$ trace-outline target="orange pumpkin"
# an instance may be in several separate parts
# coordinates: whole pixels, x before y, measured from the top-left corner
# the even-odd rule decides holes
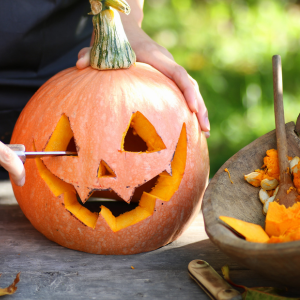
[[[83,70],[72,68],[60,72],[45,83],[31,99],[21,114],[15,128],[11,143],[24,143],[27,151],[77,150],[77,156],[28,159],[25,164],[26,174],[26,184],[22,187],[18,187],[13,184],[14,193],[21,208],[34,227],[50,239],[65,247],[97,254],[131,254],[153,250],[173,241],[179,237],[199,211],[203,194],[207,184],[209,169],[208,151],[205,136],[199,129],[196,116],[190,112],[182,94],[172,81],[148,65],[137,63],[127,69],[99,71],[90,67]],[[114,209],[120,210],[125,205],[127,210],[119,215]]]

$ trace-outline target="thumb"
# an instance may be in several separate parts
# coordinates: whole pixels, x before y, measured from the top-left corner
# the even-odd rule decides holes
[[[89,66],[90,64],[90,55],[91,47],[88,47],[81,49],[78,54],[78,59],[76,65],[77,68],[79,69],[83,69]]]
[[[25,170],[22,162],[19,158],[11,149],[6,146],[1,142],[0,143],[0,165],[6,169],[10,174],[11,178],[15,183],[16,184],[20,186],[24,185],[25,181]]]

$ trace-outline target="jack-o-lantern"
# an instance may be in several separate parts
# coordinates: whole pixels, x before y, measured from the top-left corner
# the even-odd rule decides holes
[[[26,174],[26,184],[22,187],[13,186],[14,192],[21,208],[34,227],[50,239],[68,248],[99,254],[131,254],[153,250],[175,240],[185,230],[192,219],[199,211],[203,194],[207,183],[209,168],[207,145],[204,134],[200,132],[196,116],[190,112],[182,94],[172,81],[148,65],[137,63],[126,69],[100,71],[91,67],[81,70],[74,67],[63,71],[53,77],[41,87],[29,102],[21,114],[16,125],[11,142],[25,144],[27,151],[49,151],[72,150],[77,152],[77,156],[71,156],[28,159],[25,164]],[[94,26],[97,18],[104,24],[105,17],[115,30],[117,21],[113,23],[118,12],[104,5],[105,9],[94,16]],[[95,67],[100,68],[99,56]],[[93,51],[93,58],[97,56],[97,51]]]

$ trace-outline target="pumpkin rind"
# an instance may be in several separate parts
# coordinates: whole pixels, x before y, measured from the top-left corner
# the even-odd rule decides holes
[[[39,173],[35,160],[27,160],[25,164],[27,177],[24,187],[18,187],[13,184],[14,192],[22,210],[33,225],[48,238],[68,248],[99,254],[131,254],[153,250],[178,238],[199,211],[204,190],[207,184],[209,165],[207,146],[204,134],[200,132],[196,116],[190,112],[181,92],[172,81],[150,66],[138,63],[129,69],[101,72],[88,68],[81,71],[73,68],[61,72],[44,84],[29,102],[21,114],[14,131],[11,143],[23,143],[28,151],[34,151],[33,142],[37,151],[45,149],[62,115],[68,117],[78,150],[78,157],[42,158],[46,168],[57,177],[74,186],[82,200],[87,199],[93,189],[105,189],[109,187],[119,194],[124,201],[129,200],[135,188],[146,181],[156,176],[170,167],[183,124],[186,124],[187,140],[187,151],[186,166],[179,188],[168,202],[157,199],[153,215],[135,224],[114,233],[100,213],[94,229],[83,224],[65,208],[64,193],[57,197],[53,194]],[[157,152],[139,153],[122,151],[123,134],[127,129],[133,113],[140,111],[154,127],[167,148]],[[98,177],[98,170],[101,160],[105,161],[112,169],[117,177],[109,176]]]

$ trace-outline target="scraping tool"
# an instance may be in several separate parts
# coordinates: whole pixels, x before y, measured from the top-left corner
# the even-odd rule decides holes
[[[50,156],[77,156],[77,152],[66,151],[62,151],[40,152],[26,152],[25,150],[25,146],[21,144],[9,144],[5,146],[7,146],[16,153],[23,163],[25,163],[26,159],[29,158],[43,157]]]

